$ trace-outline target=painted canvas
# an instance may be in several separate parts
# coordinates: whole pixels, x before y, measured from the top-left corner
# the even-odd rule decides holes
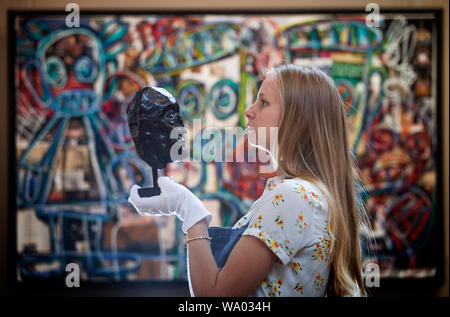
[[[186,280],[185,238],[176,217],[140,217],[127,201],[130,187],[136,183],[146,186],[151,182],[151,168],[138,158],[128,128],[126,110],[136,91],[147,86],[161,86],[173,94],[180,105],[190,144],[198,142],[202,145],[200,153],[193,146],[189,156],[181,162],[170,163],[163,172],[191,189],[214,215],[213,225],[232,226],[261,194],[268,176],[259,174],[260,161],[231,162],[228,158],[249,148],[244,138],[231,136],[232,128],[245,127],[244,110],[254,102],[265,72],[273,66],[288,63],[317,65],[333,78],[347,109],[350,142],[364,183],[360,194],[366,204],[376,241],[374,250],[366,255],[366,261],[377,261],[383,278],[423,278],[436,276],[440,257],[440,191],[439,88],[438,18],[433,12],[423,14],[395,12],[382,15],[378,26],[367,25],[365,13],[219,13],[206,14],[81,12],[80,27],[67,27],[64,14],[46,13],[29,15],[23,12],[14,15],[15,46],[11,47],[14,85],[12,108],[15,114],[14,146],[16,162],[15,197],[17,269],[17,279],[21,281],[64,277],[67,263],[77,263],[81,269],[82,280],[99,281]],[[224,143],[233,145],[233,153],[224,153],[208,143],[213,132],[208,133],[213,126]]]

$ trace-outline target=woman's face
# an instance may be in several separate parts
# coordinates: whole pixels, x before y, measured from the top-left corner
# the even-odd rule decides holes
[[[245,114],[248,120],[247,125],[255,129],[257,140],[259,144],[268,148],[270,145],[270,127],[279,127],[282,113],[282,103],[279,84],[275,74],[269,74],[264,80],[259,90],[256,102],[253,105],[246,109]],[[265,137],[258,137],[258,133],[265,132]],[[266,144],[261,144],[260,138],[266,142]],[[257,128],[266,128],[262,130]]]

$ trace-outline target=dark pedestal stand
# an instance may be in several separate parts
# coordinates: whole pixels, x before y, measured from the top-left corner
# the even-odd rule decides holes
[[[160,195],[161,191],[157,183],[158,176],[157,169],[153,168],[152,167],[153,186],[154,187],[148,188],[142,188],[138,189],[138,193],[140,197],[150,197]]]

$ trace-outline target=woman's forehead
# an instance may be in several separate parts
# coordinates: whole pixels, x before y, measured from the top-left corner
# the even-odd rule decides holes
[[[266,76],[261,85],[259,92],[260,95],[263,95],[273,93],[277,91],[278,89],[278,84],[276,78],[276,76],[272,74],[270,74]]]

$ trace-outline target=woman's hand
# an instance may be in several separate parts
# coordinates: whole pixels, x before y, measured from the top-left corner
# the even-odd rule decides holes
[[[150,197],[139,197],[138,192],[139,186],[135,185],[131,188],[128,200],[140,215],[149,216],[157,216],[174,214],[183,222],[182,229],[185,234],[194,225],[201,220],[204,219],[208,226],[211,221],[212,216],[210,212],[206,210],[203,204],[189,189],[182,185],[175,182],[169,177],[158,177],[158,185],[161,190],[161,195]]]

